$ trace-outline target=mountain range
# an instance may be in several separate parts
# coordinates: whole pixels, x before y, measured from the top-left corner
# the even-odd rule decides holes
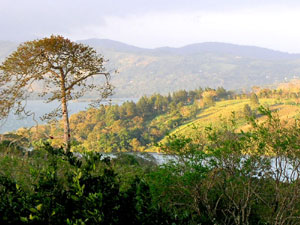
[[[259,47],[251,46],[245,46],[223,43],[211,42],[191,44],[180,48],[164,47],[152,49],[141,48],[116,41],[105,39],[87,39],[78,42],[92,46],[109,61],[106,66],[108,70],[113,70],[117,69],[119,73],[112,76],[112,82],[115,87],[115,97],[138,97],[155,93],[160,93],[165,94],[180,89],[194,89],[200,87],[210,87],[215,88],[221,86],[227,89],[236,90],[246,90],[256,85],[261,86],[279,83],[295,78],[300,77],[300,54],[291,54]],[[18,43],[0,41],[0,61],[2,60],[17,47]]]

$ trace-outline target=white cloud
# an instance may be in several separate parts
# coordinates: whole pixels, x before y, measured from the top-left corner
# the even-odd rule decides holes
[[[76,40],[90,38],[105,38],[112,39],[143,47],[180,46],[197,42],[215,41],[241,44],[254,45],[292,52],[300,52],[300,29],[298,29],[298,21],[300,21],[300,1],[296,0],[208,0],[129,0],[113,0],[109,1],[99,0],[19,0],[0,0],[1,4],[0,11],[0,40],[27,40],[37,37],[43,37],[52,34],[61,34]]]
[[[257,9],[228,12],[206,12],[202,11],[186,12],[165,12],[158,13],[152,12],[141,15],[115,16],[105,16],[105,25],[97,26],[87,27],[81,31],[79,30],[72,36],[76,39],[79,39],[91,37],[108,38],[121,41],[138,46],[147,47],[173,46],[177,47],[185,45],[190,43],[212,41],[227,42],[231,43],[261,46],[284,51],[295,52],[300,52],[300,46],[297,46],[300,36],[300,29],[298,29],[298,21],[300,21],[300,15],[298,10],[284,10],[277,8],[273,8],[273,10]]]

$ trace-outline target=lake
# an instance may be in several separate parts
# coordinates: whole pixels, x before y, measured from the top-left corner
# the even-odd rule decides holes
[[[45,122],[41,121],[40,118],[42,116],[46,113],[50,112],[58,106],[61,104],[57,101],[48,103],[46,103],[42,100],[28,100],[26,109],[31,111],[35,113],[35,118],[38,122],[40,124],[45,124]],[[27,117],[22,119],[18,119],[16,115],[11,114],[5,121],[1,121],[0,128],[0,133],[3,133],[16,130],[22,127],[31,127],[35,125],[36,125],[32,117]],[[85,110],[89,107],[90,102],[86,101],[71,101],[68,105],[69,111],[69,115]],[[111,101],[103,101],[102,105],[103,104],[118,104],[120,105],[127,101],[132,101],[137,102],[138,98],[112,98]]]

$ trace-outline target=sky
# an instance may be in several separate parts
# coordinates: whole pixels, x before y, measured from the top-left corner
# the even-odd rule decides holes
[[[0,0],[0,40],[23,41],[46,37],[52,34],[65,36],[73,40],[79,40],[93,38],[101,38],[114,40],[145,48],[153,48],[165,46],[174,47],[180,47],[188,44],[206,42],[223,42],[244,45],[253,45],[291,53],[300,53],[300,0],[294,0],[105,0]]]

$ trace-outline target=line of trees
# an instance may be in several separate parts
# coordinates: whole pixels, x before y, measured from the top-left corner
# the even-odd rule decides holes
[[[126,102],[121,105],[102,105],[98,108],[92,108],[86,111],[75,114],[70,117],[70,129],[73,135],[71,140],[73,147],[78,151],[82,147],[90,150],[115,152],[116,151],[142,151],[150,144],[158,141],[165,136],[166,133],[187,121],[195,118],[202,108],[210,105],[209,102],[231,97],[232,92],[220,91],[225,89],[221,88],[216,90],[210,89],[200,89],[189,91],[181,90],[165,96],[159,94],[155,94],[149,97],[145,96],[139,99],[136,103],[131,101]],[[62,124],[52,124],[48,125],[39,126],[37,131],[35,127],[29,130],[25,129],[20,129],[17,133],[22,136],[27,138],[31,141],[50,138],[54,146],[59,146],[63,145],[61,137],[63,131]],[[213,98],[207,103],[204,97],[205,93],[214,93]],[[166,117],[159,120],[159,116]],[[201,104],[204,100],[205,104]]]

